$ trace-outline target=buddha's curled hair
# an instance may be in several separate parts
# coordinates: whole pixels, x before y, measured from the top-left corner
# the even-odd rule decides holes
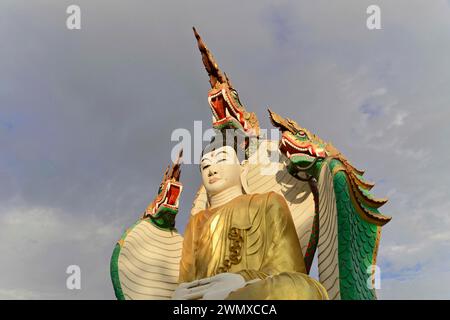
[[[201,157],[205,154],[225,146],[229,146],[233,148],[236,152],[236,154],[240,162],[247,159],[245,148],[249,142],[249,137],[245,135],[244,131],[237,129],[227,129],[222,131],[216,130],[210,141],[205,147],[202,152]]]

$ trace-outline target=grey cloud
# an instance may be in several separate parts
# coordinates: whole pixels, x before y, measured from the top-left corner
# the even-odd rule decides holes
[[[195,25],[238,90],[244,104],[258,115],[262,127],[271,128],[266,111],[268,105],[282,115],[291,117],[324,139],[332,141],[356,166],[366,170],[368,178],[377,182],[374,194],[391,198],[383,211],[393,216],[392,222],[384,229],[379,261],[388,276],[422,264],[422,269],[404,282],[390,276],[380,293],[382,298],[450,296],[445,290],[432,289],[447,275],[437,264],[449,263],[447,256],[438,263],[448,232],[448,189],[450,174],[446,168],[450,155],[445,137],[449,136],[448,85],[450,81],[449,5],[444,0],[427,3],[419,1],[380,1],[383,30],[369,32],[365,26],[367,1],[320,1],[278,2],[262,1],[221,3],[209,1],[185,2],[145,1],[76,1],[82,9],[82,31],[68,31],[65,27],[65,10],[70,1],[3,1],[0,7],[2,49],[0,55],[0,185],[2,257],[9,256],[2,264],[0,297],[89,298],[113,298],[108,274],[109,258],[114,244],[123,229],[131,225],[154,196],[174,143],[169,140],[175,128],[193,129],[193,120],[202,120],[205,128],[211,122],[206,96],[209,86],[190,28]],[[182,232],[200,179],[196,165],[184,165],[182,172],[184,191],[177,225]],[[65,266],[73,263],[82,265],[86,285],[79,293],[65,290]],[[23,219],[24,230],[6,219],[35,213],[47,218],[47,226]],[[369,101],[377,104],[384,111],[375,118],[366,118],[360,108]],[[32,263],[35,271],[23,277]]]

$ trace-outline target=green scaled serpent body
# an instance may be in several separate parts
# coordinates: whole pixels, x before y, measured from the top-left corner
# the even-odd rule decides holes
[[[375,289],[367,283],[371,270],[371,266],[375,265],[376,253],[377,253],[379,236],[379,226],[370,223],[362,219],[356,211],[352,203],[346,172],[340,171],[335,173],[333,179],[336,198],[338,217],[338,229],[340,284],[340,289],[341,299],[376,299]],[[332,170],[333,162],[330,166],[330,170]]]
[[[388,200],[374,198],[369,192],[374,185],[363,178],[364,172],[357,169],[330,143],[326,143],[316,136],[298,125],[295,121],[283,118],[275,113],[270,111],[271,122],[282,132],[279,148],[282,154],[286,155],[289,160],[289,174],[304,180],[312,179],[318,184],[319,222],[319,242],[318,249],[319,277],[322,284],[327,288],[330,298],[334,299],[369,300],[376,299],[376,289],[377,272],[376,261],[381,231],[381,227],[392,219],[381,214],[378,210]]]

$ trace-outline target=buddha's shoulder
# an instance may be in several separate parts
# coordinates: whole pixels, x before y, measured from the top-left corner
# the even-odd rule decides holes
[[[251,225],[258,226],[260,225],[260,221],[266,220],[266,224],[270,225],[279,221],[284,220],[286,216],[290,215],[288,206],[284,197],[280,194],[271,190],[270,192],[264,193],[248,194],[244,196],[249,200],[247,208],[248,208],[248,218],[251,223]]]
[[[242,207],[253,208],[260,207],[287,206],[286,201],[284,197],[278,193],[271,191],[270,192],[262,193],[244,194],[237,197],[232,200],[226,204],[216,208],[210,209],[204,209],[200,211],[192,218],[198,221],[199,220],[207,219],[213,213],[224,208],[231,208]]]
[[[248,208],[248,210],[252,220],[258,215],[267,215],[272,216],[274,212],[289,212],[288,206],[284,197],[280,194],[271,190],[270,192],[264,193],[245,194],[239,199],[235,203],[236,206],[242,206]]]
[[[267,205],[280,204],[285,204],[286,202],[285,198],[280,194],[276,192],[272,191],[269,192],[264,193],[260,193],[250,194],[245,195],[250,201],[254,201],[261,202]]]

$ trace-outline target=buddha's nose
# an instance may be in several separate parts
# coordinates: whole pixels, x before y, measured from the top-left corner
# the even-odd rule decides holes
[[[218,173],[216,172],[218,171],[210,169],[208,173],[208,177],[210,177]]]

